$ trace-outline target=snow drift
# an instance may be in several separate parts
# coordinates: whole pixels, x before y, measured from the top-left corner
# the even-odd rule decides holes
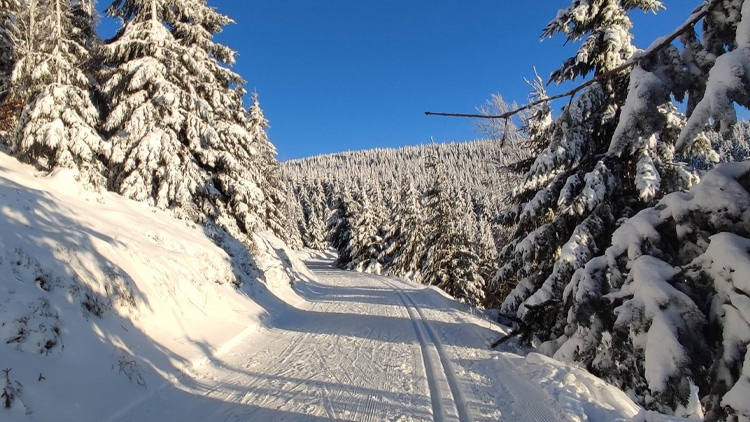
[[[289,303],[299,300],[290,286],[293,279],[311,277],[288,252],[283,243],[268,233],[255,237],[258,250],[254,258],[238,243],[226,238],[228,254],[212,243],[199,226],[175,219],[166,213],[110,193],[94,193],[80,189],[73,170],[56,171],[50,177],[36,178],[31,168],[0,152],[0,342],[0,369],[6,369],[1,381],[3,404],[11,408],[0,413],[0,420],[19,420],[25,414],[36,420],[94,420],[134,401],[146,389],[175,379],[222,352],[223,348],[250,332]]]

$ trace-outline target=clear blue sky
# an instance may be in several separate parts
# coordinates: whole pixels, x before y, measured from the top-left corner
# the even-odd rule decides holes
[[[480,136],[474,120],[424,116],[425,111],[472,112],[494,93],[501,93],[507,100],[523,102],[529,92],[523,78],[532,76],[535,65],[543,79],[574,51],[561,36],[540,42],[539,36],[548,21],[555,16],[558,9],[569,4],[567,0],[246,0],[209,0],[209,4],[235,20],[217,39],[239,52],[234,70],[246,79],[248,91],[257,90],[263,108],[272,126],[269,132],[282,160],[332,152],[427,143],[432,135],[437,142],[470,140]],[[701,0],[663,0],[668,9],[655,16],[638,12],[633,16],[636,46],[643,48],[684,21]],[[103,36],[111,35],[113,23],[104,21],[101,30]],[[100,11],[110,2],[101,0]]]

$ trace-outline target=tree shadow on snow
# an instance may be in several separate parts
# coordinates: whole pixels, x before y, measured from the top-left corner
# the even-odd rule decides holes
[[[82,310],[88,315],[101,316],[116,305],[150,307],[149,300],[137,287],[129,273],[102,254],[99,249],[110,245],[125,245],[122,239],[112,237],[88,227],[81,225],[80,220],[68,217],[75,214],[74,210],[62,204],[55,198],[46,192],[26,187],[0,176],[0,214],[13,231],[2,234],[5,256],[0,257],[16,264],[15,273],[35,276],[30,280],[17,280],[26,283],[36,283],[39,288],[48,293],[58,288],[69,288],[72,294],[79,299]]]
[[[469,319],[466,313],[467,307],[444,297],[439,293],[429,288],[410,285],[395,279],[384,279],[367,274],[341,271],[323,260],[304,263],[315,273],[324,276],[329,272],[336,277],[346,277],[350,281],[344,286],[313,281],[297,284],[297,293],[313,305],[308,309],[290,308],[279,318],[274,321],[273,328],[295,332],[305,332],[328,336],[341,336],[386,342],[417,342],[414,325],[416,321],[424,321],[438,334],[441,344],[466,348],[487,348],[498,333],[489,329],[492,323],[483,326]]]

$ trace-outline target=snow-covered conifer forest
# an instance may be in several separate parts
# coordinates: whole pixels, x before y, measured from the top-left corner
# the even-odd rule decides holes
[[[102,41],[95,32],[96,14],[93,1],[33,1],[11,0],[3,3],[0,39],[4,54],[2,81],[4,141],[20,159],[48,172],[58,168],[77,168],[79,180],[95,189],[104,188],[163,210],[170,210],[180,217],[203,224],[217,239],[227,233],[250,246],[251,233],[270,227],[281,235],[281,190],[277,170],[276,152],[265,132],[267,125],[256,94],[249,109],[243,107],[244,80],[230,69],[234,61],[234,51],[212,40],[231,20],[200,0],[175,3],[158,0],[115,1],[105,13],[121,19],[122,27],[111,40]]]
[[[441,288],[456,298],[474,305],[483,303],[486,283],[496,271],[496,250],[492,224],[502,210],[503,198],[494,188],[500,184],[502,150],[498,142],[484,140],[465,143],[433,144],[395,149],[380,149],[320,156],[282,163],[282,176],[291,188],[288,220],[294,223],[289,229],[293,236],[306,247],[320,249],[330,246],[338,250],[338,265],[346,268],[371,273],[395,275]]]
[[[528,104],[509,104],[496,94],[473,115],[452,114],[477,119],[481,140],[331,154],[279,163],[258,93],[247,94],[243,77],[232,70],[236,52],[214,39],[233,20],[202,0],[114,0],[104,12],[122,24],[111,40],[99,38],[94,0],[0,0],[0,370],[0,420],[324,420],[667,420],[750,421],[750,123],[742,120],[750,106],[750,2],[739,0],[695,0],[694,12],[642,51],[633,45],[631,13],[658,13],[665,6],[659,0],[568,0],[540,33],[573,46],[576,52],[547,77],[530,76]]]

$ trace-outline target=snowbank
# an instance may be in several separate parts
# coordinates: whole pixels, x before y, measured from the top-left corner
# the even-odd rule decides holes
[[[0,369],[8,369],[0,383],[11,410],[0,410],[0,420],[38,420],[73,421],[100,420],[101,414],[109,414],[166,382],[177,382],[177,377],[221,353],[227,346],[257,329],[265,318],[300,300],[290,287],[292,279],[310,277],[279,240],[264,232],[255,239],[259,250],[254,259],[236,247],[231,256],[213,244],[198,226],[174,219],[168,214],[110,193],[93,193],[80,189],[73,171],[61,171],[44,178],[35,177],[33,169],[0,152],[0,342]]]
[[[648,411],[637,405],[625,392],[593,375],[584,369],[570,365],[537,353],[532,353],[524,358],[505,353],[506,357],[516,365],[516,370],[538,385],[550,398],[557,413],[563,420],[577,422],[669,422],[688,421],[689,419],[663,415],[656,412]]]

